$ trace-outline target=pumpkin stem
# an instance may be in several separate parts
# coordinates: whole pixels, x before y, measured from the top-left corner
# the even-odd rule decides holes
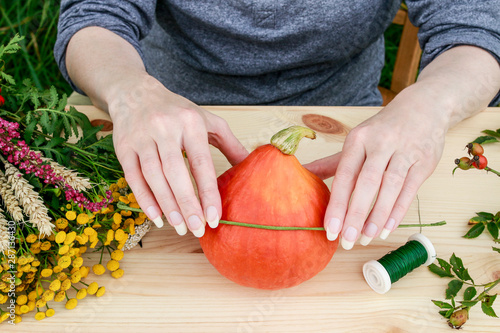
[[[275,134],[271,139],[271,145],[277,148],[283,153],[288,155],[292,155],[296,152],[299,143],[302,138],[306,137],[312,139],[316,139],[316,133],[312,130],[308,128],[301,126],[292,126],[282,130]]]

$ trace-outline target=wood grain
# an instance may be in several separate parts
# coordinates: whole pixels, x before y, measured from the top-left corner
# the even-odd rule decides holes
[[[339,249],[326,269],[314,278],[296,287],[279,291],[254,290],[236,285],[218,274],[200,251],[199,242],[191,234],[180,238],[169,225],[161,229],[154,228],[145,238],[143,249],[138,247],[128,252],[122,262],[126,275],[117,281],[108,275],[96,277],[91,274],[88,279],[106,286],[107,294],[101,298],[86,297],[75,310],[64,310],[62,304],[55,304],[56,315],[41,322],[27,317],[11,331],[22,332],[289,332],[451,332],[444,319],[440,317],[430,299],[444,299],[444,291],[449,279],[439,279],[422,266],[393,285],[386,295],[378,295],[370,289],[362,277],[362,266],[367,260],[375,259],[400,246],[418,229],[398,229],[385,241],[375,240],[367,247],[357,245],[350,251]],[[451,176],[454,158],[463,156],[465,144],[479,135],[482,129],[500,127],[500,111],[496,108],[490,108],[450,130],[441,162],[434,173],[419,190],[422,223],[446,220],[448,225],[423,231],[432,240],[440,257],[447,258],[454,252],[461,257],[477,282],[485,282],[500,275],[500,255],[491,251],[492,242],[489,236],[483,235],[473,241],[460,237],[468,230],[467,221],[476,211],[499,211],[500,187],[496,176],[475,170],[458,172]],[[380,108],[328,107],[212,107],[207,109],[226,119],[237,137],[249,150],[268,142],[272,134],[285,127],[296,124],[301,125],[310,114],[335,120],[345,130],[319,131],[316,141],[303,140],[296,155],[303,164],[340,151],[347,131],[377,112]],[[465,330],[469,332],[499,332],[500,320],[487,317],[474,307]],[[485,150],[491,166],[500,166],[500,145],[488,145]],[[230,166],[220,152],[213,149],[213,158],[218,175]],[[403,223],[418,223],[417,206],[414,201]],[[91,118],[110,120],[107,116],[90,107],[81,107]],[[2,326],[2,332],[10,327]]]

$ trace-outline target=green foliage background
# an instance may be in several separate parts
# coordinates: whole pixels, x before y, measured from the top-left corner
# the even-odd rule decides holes
[[[7,57],[5,65],[9,67],[9,71],[19,83],[23,78],[30,78],[38,89],[47,89],[53,84],[59,93],[71,93],[71,89],[60,73],[53,56],[53,47],[56,39],[59,4],[59,0],[0,0],[0,44],[4,45],[17,33],[26,38],[20,43],[22,50],[14,56]],[[392,25],[385,33],[386,41],[386,64],[383,70],[380,85],[389,88],[394,63],[401,32],[401,27]]]

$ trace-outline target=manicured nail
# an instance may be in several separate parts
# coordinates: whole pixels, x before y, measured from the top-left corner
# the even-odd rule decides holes
[[[219,215],[217,209],[213,206],[209,206],[206,211],[206,218],[207,222],[211,228],[216,228],[219,224],[219,219],[220,221]]]
[[[195,236],[199,238],[203,236],[205,231],[205,226],[197,215],[193,215],[188,218],[188,220],[189,228]]]
[[[349,250],[352,249],[357,236],[357,230],[353,227],[351,226],[347,228],[342,237],[342,246],[345,250]]]
[[[152,206],[148,208],[146,212],[148,217],[154,222],[158,229],[159,228],[163,227],[163,221],[161,217],[161,214],[157,208],[153,206]]]
[[[339,219],[337,218],[331,218],[329,221],[326,229],[327,233],[327,239],[331,241],[333,241],[337,238],[341,228],[341,223]]]
[[[172,211],[169,215],[170,220],[174,227],[177,233],[181,236],[185,235],[187,232],[187,228],[186,224],[183,219],[181,214],[180,213],[176,211]]]
[[[366,227],[363,234],[362,235],[360,240],[360,244],[364,246],[368,245],[372,240],[376,233],[378,229],[378,228],[375,224],[370,222]]]
[[[396,223],[394,219],[395,218],[389,218],[379,236],[382,240],[385,240],[393,230]]]

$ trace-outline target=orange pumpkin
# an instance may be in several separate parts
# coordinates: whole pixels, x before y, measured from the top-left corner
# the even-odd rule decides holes
[[[323,181],[302,166],[293,154],[301,137],[315,138],[315,132],[305,127],[294,126],[276,134],[272,139],[270,144],[259,147],[240,163],[228,170],[217,179],[222,202],[223,220],[271,226],[298,227],[323,227],[323,221],[330,194],[329,190]],[[200,240],[204,252],[210,263],[224,276],[240,285],[263,289],[279,289],[295,286],[313,277],[327,266],[338,246],[338,240],[332,242],[327,240],[325,231],[307,230],[273,230],[231,225],[221,223],[216,229],[207,228],[205,234]]]

